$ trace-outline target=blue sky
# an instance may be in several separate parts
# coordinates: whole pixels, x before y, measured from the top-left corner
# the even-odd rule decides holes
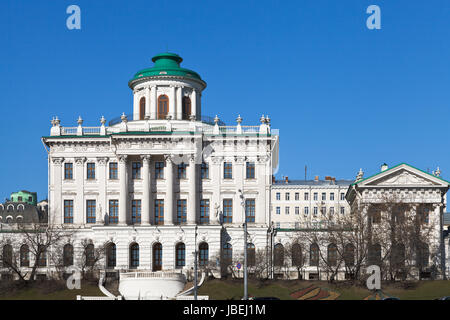
[[[184,59],[183,66],[197,71],[208,84],[203,94],[203,115],[217,115],[229,125],[234,125],[238,114],[242,115],[244,125],[258,125],[261,114],[270,114],[272,127],[280,130],[280,169],[277,177],[304,178],[304,166],[308,165],[308,177],[331,175],[337,178],[353,179],[361,166],[367,175],[377,172],[383,162],[393,165],[404,161],[424,170],[440,167],[444,178],[450,177],[447,121],[450,115],[450,2],[446,0],[414,1],[347,0],[285,1],[198,1],[111,1],[95,0],[22,1],[2,0],[0,4],[0,89],[2,153],[0,171],[0,200],[19,189],[37,190],[39,199],[47,198],[47,155],[39,137],[49,134],[51,116],[59,116],[64,126],[74,126],[80,114],[88,125],[98,125],[102,115],[110,119],[132,111],[132,94],[126,83],[138,70],[152,65],[150,57],[166,50],[180,54]],[[381,30],[366,29],[366,7],[376,3],[381,9]],[[73,3],[81,7],[81,30],[68,30],[66,8]]]

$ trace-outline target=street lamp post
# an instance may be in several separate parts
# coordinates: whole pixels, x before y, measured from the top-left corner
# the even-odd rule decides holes
[[[247,276],[248,272],[247,267],[247,220],[245,214],[245,201],[242,190],[240,188],[239,191],[241,200],[241,204],[243,212],[244,221],[243,225],[244,235],[244,270],[243,268],[244,276],[244,295],[243,299],[248,301],[248,281]]]

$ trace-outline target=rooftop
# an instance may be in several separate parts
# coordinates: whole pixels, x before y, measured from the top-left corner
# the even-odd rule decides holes
[[[152,58],[155,66],[138,71],[134,76],[129,82],[129,85],[131,88],[136,81],[146,77],[163,76],[178,76],[190,78],[197,80],[203,81],[198,73],[189,69],[184,68],[180,67],[180,64],[183,60],[178,54],[166,52],[157,55]]]
[[[277,180],[272,184],[275,186],[286,186],[284,185],[293,186],[334,186],[332,185],[341,186],[348,186],[354,182],[354,180],[345,180],[341,179],[343,180],[288,180],[286,183],[286,180]]]

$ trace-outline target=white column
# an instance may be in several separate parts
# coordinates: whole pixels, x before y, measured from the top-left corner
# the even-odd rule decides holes
[[[150,108],[151,112],[151,119],[157,119],[157,87],[152,85],[151,90]]]
[[[142,209],[141,216],[141,223],[142,225],[150,223],[150,207],[151,199],[150,184],[151,180],[150,175],[150,167],[151,155],[146,155],[142,156],[143,166],[143,181],[142,179],[143,187]]]
[[[196,118],[197,114],[197,92],[195,88],[194,88],[192,92],[191,103],[191,115],[195,116]]]
[[[151,99],[150,94],[150,89],[151,88],[147,87],[145,89],[145,117],[149,117],[149,119],[151,115],[150,102]]]
[[[174,203],[173,198],[174,188],[173,165],[172,159],[170,155],[165,155],[166,165],[165,172],[166,188],[166,192],[164,204],[164,225],[173,225],[174,207]]]
[[[55,224],[59,224],[64,222],[64,215],[63,200],[61,196],[62,194],[62,165],[65,158],[52,158],[52,168],[51,172],[53,173],[52,185],[51,190],[53,189],[51,198],[52,202],[49,206],[51,210],[49,217],[55,217],[54,221],[49,221],[50,223]]]
[[[181,87],[176,87],[177,91],[176,108],[176,119],[181,120],[182,120],[182,92],[183,88]]]
[[[84,168],[84,164],[87,158],[82,157],[80,158],[75,158],[75,162],[76,166],[75,170],[76,188],[76,196],[74,206],[74,224],[85,224],[85,212],[84,193],[85,173]]]
[[[244,222],[243,209],[242,210],[241,200],[237,191],[240,189],[244,192],[243,184],[245,176],[244,175],[244,169],[245,157],[236,157],[234,161],[230,161],[232,164],[232,176],[235,183],[236,188],[236,192],[233,201],[233,216],[232,220],[233,224],[240,224]],[[245,193],[243,197],[246,197]]]
[[[175,90],[175,86],[171,86],[170,89],[169,106],[169,111],[168,113],[171,117],[171,119],[175,119],[176,102],[175,97],[176,99]]]
[[[269,224],[269,203],[270,191],[271,175],[267,171],[267,167],[271,164],[265,156],[261,156],[258,160],[255,165],[255,177],[257,178],[258,190],[258,196],[255,202],[255,223],[260,224]],[[290,213],[295,215],[295,212]]]
[[[123,225],[127,224],[128,196],[128,188],[127,165],[127,155],[121,155],[117,158],[119,158],[119,180],[120,186],[119,209],[119,225]]]
[[[97,211],[96,222],[98,224],[103,224],[105,215],[107,211],[106,186],[106,165],[108,161],[108,157],[98,157],[97,160],[98,167],[97,169],[98,173],[99,189],[98,206],[99,210]]]
[[[139,120],[139,101],[137,91],[133,91],[133,119],[135,120]]]
[[[210,204],[210,224],[220,224],[220,214],[222,211],[222,200],[220,196],[221,176],[221,169],[222,157],[211,157],[209,162],[210,170],[210,176],[212,183],[213,192],[212,196],[212,200]]]
[[[196,167],[195,158],[193,154],[189,159],[188,176],[189,181],[188,198],[187,224],[196,224],[197,206],[197,186]]]

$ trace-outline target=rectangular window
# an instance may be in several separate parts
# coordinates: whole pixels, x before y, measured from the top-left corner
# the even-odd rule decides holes
[[[341,214],[345,214],[345,207],[340,207],[340,212]]]
[[[96,200],[87,200],[87,214],[86,219],[87,223],[96,223]]]
[[[297,191],[295,194],[295,200],[298,201],[299,201],[299,194]]]
[[[334,207],[330,207],[329,212],[330,215],[333,215],[334,213]]]
[[[187,213],[186,200],[184,199],[180,199],[182,200],[177,200],[177,223],[180,224],[186,223],[187,219]]]
[[[201,178],[204,179],[209,179],[209,164],[208,164],[204,162],[201,165]]]
[[[73,223],[73,200],[64,200],[64,223],[69,224]]]
[[[245,202],[245,208],[246,222],[250,223],[254,223],[255,221],[255,199],[246,199]]]
[[[253,162],[246,162],[246,178],[249,179],[254,179],[255,177],[255,163]]]
[[[201,224],[205,224],[209,223],[209,215],[210,207],[209,209],[210,203],[208,199],[202,199],[200,202],[200,222]]]
[[[141,171],[142,163],[140,162],[132,162],[132,179],[141,179]]]
[[[109,200],[109,224],[118,224],[118,200]]]
[[[232,179],[232,164],[229,162],[224,162],[224,179]]]
[[[177,173],[178,173],[177,175],[178,179],[186,179],[186,164],[182,163],[177,166]]]
[[[109,179],[113,180],[117,180],[118,178],[118,163],[116,162],[110,162],[109,165]]]
[[[223,202],[223,222],[226,223],[232,223],[232,218],[233,210],[232,199],[224,199]]]
[[[65,163],[64,166],[64,179],[69,180],[73,179],[73,164],[71,163]]]
[[[155,224],[158,225],[163,225],[164,223],[164,200],[160,199],[156,199],[158,200],[155,200]]]
[[[321,207],[321,214],[324,215],[326,214],[326,207]]]
[[[276,207],[276,214],[278,214],[279,215],[281,210],[280,207]]]
[[[155,178],[158,179],[164,179],[164,162],[157,161],[159,162],[155,162]]]
[[[313,200],[316,201],[318,200],[318,194],[316,191],[313,196]]]
[[[330,201],[334,201],[334,193],[330,193]]]
[[[285,200],[288,201],[290,200],[290,193],[285,193]]]
[[[280,222],[276,222],[276,228],[278,228],[279,230],[280,226]]]
[[[304,196],[304,200],[307,201],[309,200],[309,193],[307,192],[305,192]]]
[[[87,179],[90,180],[94,180],[95,178],[95,163],[87,163]]]
[[[290,211],[290,207],[285,207],[285,214],[288,215],[289,215]]]
[[[276,200],[280,200],[280,196],[281,197],[279,192],[277,192],[276,195]]]
[[[304,207],[304,214],[305,216],[309,214],[309,207]]]
[[[298,215],[299,215],[299,207],[295,207],[295,214]]]
[[[316,216],[317,216],[318,212],[318,207],[314,207],[313,210],[313,215]]]
[[[133,200],[132,203],[132,222],[133,224],[137,224],[141,223],[141,200]]]
[[[325,201],[326,199],[326,193],[322,193],[322,201]]]
[[[345,200],[345,193],[341,193],[340,196],[340,200]]]

